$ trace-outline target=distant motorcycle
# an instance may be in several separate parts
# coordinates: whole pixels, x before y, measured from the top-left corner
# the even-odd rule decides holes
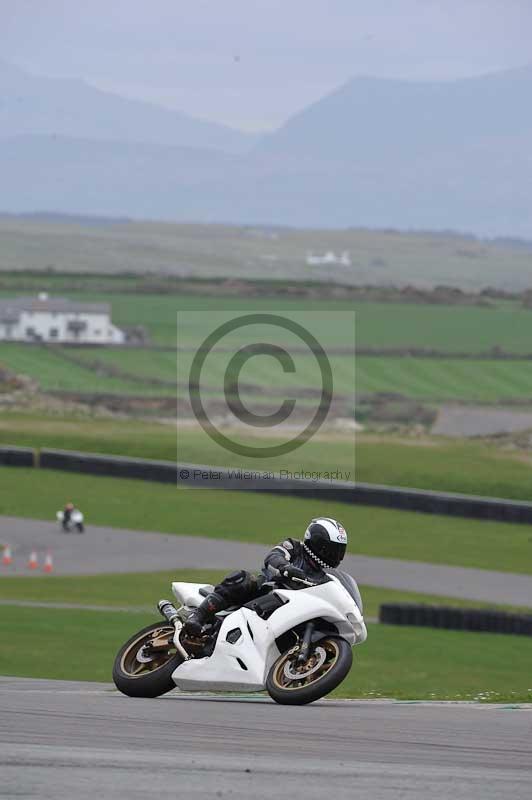
[[[84,526],[84,517],[81,511],[75,509],[70,515],[69,519],[65,519],[64,511],[58,511],[56,515],[57,519],[60,524],[63,531],[66,532],[72,532],[83,533],[85,529]]]
[[[362,604],[356,583],[351,576],[339,570],[331,570],[328,582],[317,584],[304,579],[292,578],[305,586],[298,590],[288,589],[272,581],[264,585],[270,591],[240,607],[232,607],[216,614],[214,624],[205,626],[201,636],[188,636],[182,624],[213,587],[200,584],[178,582],[172,583],[172,591],[182,607],[178,609],[166,600],[161,600],[157,606],[165,621],[156,622],[139,631],[126,642],[116,656],[113,671],[114,683],[123,694],[135,697],[157,697],[176,687],[191,691],[233,691],[256,692],[266,690],[276,703],[298,705],[310,703],[330,693],[344,680],[352,665],[352,647],[365,641],[367,635],[362,613]]]

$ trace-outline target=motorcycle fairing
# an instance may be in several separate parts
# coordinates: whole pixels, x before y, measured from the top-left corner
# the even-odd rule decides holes
[[[205,598],[205,596],[200,593],[200,590],[212,591],[213,589],[212,585],[186,582],[172,582],[172,591],[177,600],[184,605],[192,608],[194,607],[198,607]]]
[[[207,690],[226,691],[260,691],[265,688],[266,678],[271,667],[280,654],[275,642],[282,634],[312,619],[321,618],[335,625],[340,635],[352,645],[365,639],[365,626],[359,610],[354,601],[338,581],[332,581],[302,590],[275,589],[276,593],[285,599],[286,603],[272,613],[267,620],[262,619],[251,609],[244,607],[228,615],[222,623],[214,651],[210,657],[185,661],[177,667],[172,676],[175,683],[181,689],[193,691]],[[193,595],[195,590],[179,589],[181,596]],[[234,629],[240,629],[241,634],[235,642]]]
[[[260,691],[264,689],[266,676],[265,664],[271,664],[280,654],[267,621],[261,619],[253,612],[244,607],[226,616],[221,626],[214,651],[210,657],[186,661],[177,667],[172,676],[175,683],[181,689],[193,691],[207,690],[228,691]],[[227,635],[236,629],[240,629],[241,635],[235,643],[227,640]]]

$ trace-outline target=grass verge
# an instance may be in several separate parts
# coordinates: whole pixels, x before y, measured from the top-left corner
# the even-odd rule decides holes
[[[532,658],[532,640],[524,637],[373,626],[366,644],[356,649],[353,669],[335,695],[342,697],[395,697],[401,699],[478,699],[496,701],[524,702],[532,700],[532,694],[529,665]],[[52,679],[109,681],[114,657],[121,644],[136,631],[153,620],[154,615],[81,611],[32,609],[4,606],[0,619],[0,635],[3,645],[0,651],[0,674]]]
[[[65,603],[154,609],[158,600],[164,597],[171,599],[171,581],[184,581],[215,584],[224,576],[225,572],[213,570],[176,570],[160,572],[99,575],[91,576],[16,576],[0,582],[0,601],[20,601]],[[377,617],[380,604],[390,602],[406,602],[478,608],[495,607],[491,604],[422,594],[362,585],[360,588],[364,604],[365,617]],[[509,611],[507,606],[499,606]]]
[[[529,667],[532,651],[532,639],[527,637],[409,628],[395,628],[391,625],[371,626],[367,642],[354,651],[354,666],[346,680],[335,693],[342,697],[393,697],[399,699],[451,700],[477,700],[495,702],[532,702],[532,684]]]
[[[306,499],[271,496],[254,493],[181,488],[148,482],[80,475],[44,470],[0,467],[0,514],[50,520],[68,498],[79,504],[86,515],[89,536],[91,524],[247,541],[274,545],[285,535],[299,536],[312,516],[324,515],[339,518],[350,531],[350,551],[359,554],[532,574],[532,529],[527,526],[444,517],[336,503],[324,503],[316,496]],[[0,538],[8,539],[8,531],[2,530]]]
[[[315,437],[286,464],[307,469],[323,469],[324,457],[328,466],[343,470],[352,470],[354,447],[356,451],[356,478],[360,481],[528,500],[532,498],[532,462],[525,453],[505,451],[493,444],[475,441],[449,441],[436,438],[402,439],[389,435],[356,434],[356,443],[337,437]],[[176,431],[173,426],[135,420],[131,421],[111,419],[3,413],[0,417],[0,443],[34,447],[45,447],[166,460],[176,460]],[[243,459],[221,449],[200,431],[179,429],[178,458],[183,462],[241,467]]]

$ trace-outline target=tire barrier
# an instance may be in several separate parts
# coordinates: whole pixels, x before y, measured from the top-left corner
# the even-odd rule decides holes
[[[40,453],[40,468],[68,471],[95,475],[146,480],[165,483],[176,483],[176,466],[175,462],[148,460],[96,454],[91,454],[69,451],[42,449]]]
[[[455,516],[493,521],[532,524],[532,503],[530,502],[444,492],[361,483],[356,483],[354,491],[355,497],[350,502],[395,509],[425,512],[431,514]]]
[[[0,449],[0,464],[5,466],[34,467],[35,452],[34,449],[10,446],[2,446]]]
[[[364,505],[399,510],[521,524],[532,524],[532,503],[528,502],[373,484],[274,477],[264,478],[261,474],[214,466],[207,466],[107,455],[48,449],[34,451],[25,448],[3,447],[0,451],[0,464],[15,466],[39,466],[43,468],[106,476],[146,480],[199,488],[260,492],[304,498],[318,496],[325,501]]]
[[[253,471],[244,479],[234,479],[235,471],[223,468],[184,464],[176,466],[178,483],[201,487],[262,492],[305,498],[318,496],[325,501],[373,506],[384,508],[477,519],[525,524],[532,524],[532,503],[484,497],[363,483],[353,483],[337,481],[316,481],[301,479],[290,479],[253,477]]]
[[[379,611],[379,622],[384,624],[408,626],[417,626],[443,629],[532,636],[532,614],[513,613],[487,609],[478,609],[400,603],[381,605]]]

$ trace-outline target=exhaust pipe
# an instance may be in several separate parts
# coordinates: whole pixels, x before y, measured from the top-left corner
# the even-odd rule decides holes
[[[190,656],[182,645],[180,641],[179,635],[183,625],[177,610],[173,604],[166,600],[162,599],[157,604],[158,609],[161,614],[175,629],[175,633],[173,639],[176,648],[184,660],[189,660]]]
[[[157,606],[159,611],[164,618],[171,624],[175,626],[176,620],[179,620],[178,612],[174,605],[168,601],[163,599],[158,602]]]

